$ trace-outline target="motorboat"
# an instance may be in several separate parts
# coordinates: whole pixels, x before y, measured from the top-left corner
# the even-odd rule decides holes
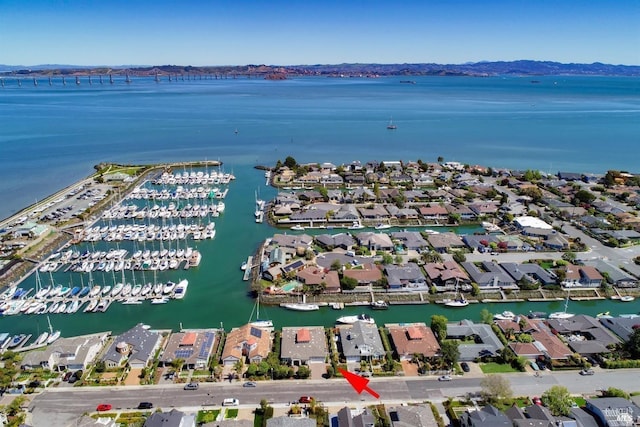
[[[504,311],[501,313],[495,314],[493,318],[495,320],[514,320],[516,316],[513,312],[509,311]]]
[[[292,225],[291,230],[296,231],[304,231],[305,229],[305,227],[299,224],[297,224],[293,226]]]
[[[177,283],[173,282],[170,281],[166,283],[163,288],[163,293],[166,294],[170,294],[174,291],[176,284]]]
[[[469,302],[464,298],[465,297],[461,295],[457,298],[452,300],[448,300],[444,302],[444,305],[450,307],[464,307],[469,305]]]
[[[174,289],[173,298],[177,299],[181,299],[185,296],[188,286],[188,282],[185,278],[176,285]]]
[[[376,323],[374,319],[368,315],[364,313],[361,313],[363,314],[344,316],[340,317],[337,319],[337,323],[346,324],[353,324],[356,322],[362,322],[372,324]]]
[[[154,298],[151,300],[151,304],[164,304],[168,302],[170,298],[166,297],[160,297],[158,298]]]
[[[389,308],[389,304],[385,301],[381,300],[379,300],[371,303],[371,308],[374,310],[386,310]]]
[[[635,298],[634,296],[626,295],[621,297],[620,296],[620,301],[623,302],[630,302],[635,300]]]
[[[391,225],[387,224],[379,223],[381,224],[377,224],[375,227],[376,230],[390,229],[391,227]]]
[[[365,228],[364,224],[363,226],[359,220],[357,221],[353,221],[352,225],[347,228],[350,230],[354,230],[363,229]]]

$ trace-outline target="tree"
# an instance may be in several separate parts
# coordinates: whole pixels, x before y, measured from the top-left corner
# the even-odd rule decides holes
[[[444,161],[444,157],[440,156],[437,157],[437,162],[440,163],[442,163]]]
[[[386,252],[382,254],[382,262],[384,265],[388,265],[393,263],[393,259],[392,255]]]
[[[289,156],[285,159],[284,165],[291,169],[292,169],[296,168],[297,164],[297,162],[293,157]]]
[[[576,260],[576,254],[572,251],[567,251],[562,255],[562,259],[563,259],[572,263]]]
[[[574,402],[567,388],[563,386],[557,385],[553,386],[542,394],[541,398],[545,406],[547,406],[552,414],[556,416],[564,415],[565,416],[569,414],[573,403]]]
[[[297,377],[301,379],[306,379],[310,377],[311,373],[311,372],[308,366],[304,365],[301,366],[300,365],[297,371]]]
[[[588,204],[592,202],[596,197],[594,194],[587,190],[582,189],[582,190],[577,191],[574,196],[574,203],[578,204]]]
[[[395,254],[397,255],[394,258],[394,263],[397,264],[401,264],[403,263],[403,259],[402,255],[398,254]]]
[[[352,290],[356,288],[358,284],[358,280],[352,277],[343,276],[340,280],[341,288],[344,290]]]
[[[441,343],[441,352],[443,359],[447,364],[449,366],[454,366],[458,361],[460,355],[459,348],[459,342],[455,340],[443,340]]]
[[[462,251],[458,250],[458,251],[453,252],[453,258],[455,262],[461,263],[466,261],[466,257],[464,253]]]
[[[342,264],[339,259],[335,259],[332,263],[330,267],[331,270],[334,271],[340,271],[342,268]]]
[[[630,398],[630,394],[621,389],[613,387],[609,387],[609,388],[603,391],[603,396],[606,397],[618,397],[623,398],[629,400]]]
[[[447,333],[447,317],[440,315],[431,315],[431,328],[433,332],[439,341],[443,341],[446,337]]]
[[[635,328],[629,337],[628,341],[625,345],[626,349],[630,354],[632,359],[636,359],[640,358],[640,328]]]
[[[495,374],[491,374],[482,379],[480,383],[482,389],[481,393],[484,399],[490,403],[494,403],[502,399],[510,399],[512,396],[512,391],[508,379],[503,376]]]
[[[485,308],[481,310],[480,315],[481,322],[484,324],[492,324],[493,322],[493,314],[487,309]]]

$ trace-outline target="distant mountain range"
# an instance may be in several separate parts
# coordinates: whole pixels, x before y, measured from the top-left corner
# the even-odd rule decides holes
[[[359,63],[324,65],[306,65],[284,66],[262,65],[227,66],[185,66],[175,65],[145,66],[133,65],[88,67],[71,65],[51,64],[28,66],[0,65],[0,75],[62,75],[111,74],[118,75],[127,73],[136,76],[140,76],[160,74],[191,75],[203,74],[272,76],[301,75],[344,76],[418,76],[422,75],[465,76],[524,75],[534,76],[555,75],[596,75],[619,76],[640,76],[640,66],[632,65],[614,65],[595,62],[591,64],[563,63],[547,61],[519,60],[511,61],[482,62],[459,64],[437,64],[431,63],[401,64],[369,64]]]

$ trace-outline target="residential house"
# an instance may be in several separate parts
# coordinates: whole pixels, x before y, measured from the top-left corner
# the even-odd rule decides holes
[[[533,338],[533,342],[526,342],[510,341],[508,345],[516,355],[521,356],[533,361],[543,357],[548,360],[565,360],[573,354],[572,350],[557,336],[553,332],[541,319],[529,319],[523,316],[510,320],[500,320],[494,321],[505,335],[527,333]]]
[[[369,207],[362,207],[358,209],[359,212],[362,218],[369,220],[378,220],[378,221],[387,219],[390,217],[389,213],[384,206],[376,204],[376,205]]]
[[[343,407],[338,411],[336,419],[337,419],[337,427],[375,427],[376,423],[376,419],[375,417],[369,408],[365,408],[360,412],[355,413],[348,407]]]
[[[640,316],[627,316],[623,317],[604,317],[599,319],[600,323],[610,330],[618,336],[625,342],[629,341],[631,334],[638,328],[640,328]]]
[[[428,240],[431,245],[437,252],[441,253],[445,253],[451,250],[463,249],[465,245],[460,236],[452,232],[442,232],[444,233],[432,234],[428,235]]]
[[[431,329],[427,327],[424,323],[413,323],[411,324],[393,324],[385,325],[390,333],[393,343],[400,360],[411,360],[414,354],[420,354],[427,358],[432,358],[439,354],[440,350],[439,344]]]
[[[460,417],[460,427],[512,427],[513,425],[507,416],[495,407],[491,405],[489,405],[477,410],[469,410],[463,413]]]
[[[413,219],[417,219],[420,217],[416,209],[410,208],[399,208],[394,205],[386,205],[385,207],[388,212],[390,217],[404,220]]]
[[[498,351],[504,348],[502,343],[492,330],[490,325],[484,324],[476,324],[469,320],[463,320],[457,323],[447,323],[447,339],[456,339],[463,340],[459,345],[459,349],[460,355],[459,360],[464,361],[471,361],[479,357],[486,355],[496,355]],[[473,341],[468,339],[473,337]]]
[[[499,241],[496,235],[492,234],[473,234],[469,235],[463,235],[462,238],[463,242],[472,250],[477,250],[482,253],[484,253],[492,250],[492,247],[497,248]]]
[[[314,327],[283,327],[282,331],[280,359],[285,363],[297,366],[304,364],[307,365],[311,363],[324,363],[328,356],[327,340],[324,328],[319,325]]]
[[[387,276],[388,286],[390,291],[421,291],[428,290],[428,285],[424,276],[419,266],[414,263],[410,263],[401,266],[392,264],[385,266],[385,272]]]
[[[306,248],[310,247],[313,242],[313,237],[309,235],[305,234],[301,234],[297,235],[293,234],[290,235],[286,234],[274,234],[270,243],[271,246],[277,246],[296,249],[300,247]]]
[[[557,282],[557,277],[552,273],[544,269],[539,265],[535,263],[525,263],[521,264],[517,263],[506,262],[504,263],[500,263],[500,267],[510,275],[516,282],[525,281],[529,283],[539,283],[544,286],[555,285]]]
[[[339,275],[338,275],[337,271],[329,270],[323,268],[316,265],[309,265],[306,267],[297,271],[296,278],[301,283],[312,286],[315,285],[324,285],[324,293],[337,293],[341,291]]]
[[[351,250],[356,243],[355,239],[350,234],[346,233],[340,233],[335,235],[323,234],[315,236],[316,243],[325,248],[329,250],[333,250],[335,248],[341,248],[345,250]]]
[[[144,368],[150,364],[153,360],[155,353],[159,347],[162,340],[161,334],[156,331],[149,330],[144,324],[140,323],[131,329],[116,337],[109,348],[104,354],[101,359],[107,368],[115,368],[120,366],[126,361],[131,368]]]
[[[87,415],[82,415],[73,425],[76,427],[117,427],[120,425],[115,423],[115,418],[106,417],[106,416],[95,418],[93,418]],[[0,417],[0,425],[5,425],[6,421],[2,419],[3,413]],[[26,424],[21,424],[20,427],[30,427]]]
[[[587,287],[596,288],[600,287],[603,280],[603,277],[596,268],[587,265],[583,266],[569,264],[564,267],[565,274],[565,278],[562,282],[562,286],[567,287]]]
[[[366,247],[370,250],[381,251],[391,251],[394,247],[393,243],[387,233],[359,232],[355,237],[359,245]]]
[[[375,264],[371,263],[364,263],[366,264],[361,264],[359,268],[345,269],[343,272],[343,276],[352,278],[357,280],[359,286],[373,286],[383,277],[381,269]]]
[[[450,215],[458,215],[462,221],[469,221],[473,220],[476,216],[475,212],[465,205],[457,204],[446,204],[445,207],[447,211]]]
[[[470,285],[469,275],[454,261],[446,261],[441,263],[428,263],[424,265],[424,268],[431,284],[435,286],[439,291],[454,290],[456,285]]]
[[[469,207],[477,216],[481,216],[494,215],[498,210],[500,206],[498,202],[480,202],[474,203],[469,205]]]
[[[386,354],[376,325],[358,321],[353,324],[338,326],[339,332],[339,337],[343,354],[348,363],[355,363],[364,360],[368,361],[373,360],[382,360]]]
[[[439,204],[431,204],[429,205],[420,207],[418,211],[419,213],[424,219],[434,221],[447,221],[449,213],[445,207]]]
[[[593,267],[603,274],[607,273],[607,281],[619,288],[629,288],[638,286],[638,280],[618,267],[605,260],[599,259],[593,260],[586,260],[582,262],[587,266]]]
[[[271,350],[272,344],[271,336],[269,331],[248,324],[238,328],[232,329],[227,336],[222,355],[222,361],[225,366],[231,366],[240,360],[244,361],[247,360],[251,363],[259,363],[266,358]]]
[[[470,262],[465,262],[461,263],[462,267],[467,271],[473,282],[477,283],[481,289],[512,288],[517,288],[517,286],[514,279],[501,268],[497,263],[489,261],[485,261],[478,264]]]
[[[354,205],[350,204],[344,204],[340,206],[340,207],[334,214],[330,221],[335,222],[351,222],[360,220],[360,216],[358,213],[357,209]]]
[[[586,356],[592,356],[598,354],[605,354],[610,353],[608,346],[620,344],[621,340],[615,336],[601,323],[596,319],[587,315],[576,315],[567,319],[548,319],[547,323],[554,332],[563,336],[566,338],[569,346],[574,352]]]
[[[160,362],[160,366],[170,366],[175,360],[180,359],[184,361],[183,368],[190,369],[206,369],[215,345],[216,333],[214,330],[193,330],[193,331],[173,333],[170,337],[161,357]]]
[[[428,405],[424,405],[419,405],[404,406],[390,407],[388,410],[392,425],[392,427],[437,427],[438,424],[432,411]]]
[[[57,369],[58,371],[71,370],[85,370],[94,359],[102,348],[110,333],[99,333],[90,335],[68,338],[60,338],[50,345],[46,347],[43,351],[39,350],[28,352],[24,357],[21,363],[21,369],[26,370],[41,368],[52,370]]]
[[[173,409],[169,412],[154,412],[145,420],[143,427],[195,427],[195,414],[187,414],[176,409]]]
[[[601,426],[606,427],[633,426],[640,417],[640,408],[630,401],[620,397],[605,397],[601,398],[586,399],[586,409],[595,416]]]
[[[398,232],[392,232],[391,235],[392,239],[400,241],[404,247],[408,250],[414,250],[418,251],[428,247],[428,243],[422,236],[419,232],[415,231],[402,231]]]

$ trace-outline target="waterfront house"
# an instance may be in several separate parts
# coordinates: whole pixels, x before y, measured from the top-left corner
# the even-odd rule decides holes
[[[195,427],[196,425],[195,414],[187,414],[176,409],[173,409],[168,412],[153,412],[145,421],[143,427]]]
[[[461,263],[462,267],[467,271],[473,282],[477,283],[481,289],[514,288],[518,288],[514,279],[503,270],[496,262],[485,261],[480,263],[464,262]]]
[[[445,253],[451,250],[455,250],[460,249],[466,247],[461,238],[461,237],[454,233],[450,232],[445,232],[443,233],[435,234],[431,234],[427,237],[430,244],[434,249],[436,251],[440,253]]]
[[[296,271],[296,279],[300,282],[309,286],[314,286],[323,285],[325,293],[339,293],[341,289],[339,276],[337,271],[330,270],[326,270],[323,268],[316,265],[307,265],[306,267]]]
[[[162,341],[162,337],[160,333],[150,330],[144,324],[139,323],[131,329],[116,337],[109,348],[103,355],[101,359],[107,368],[115,368],[120,366],[126,361],[131,368],[137,369],[146,368],[153,360],[154,356]]]
[[[248,324],[241,327],[232,329],[227,336],[222,355],[222,361],[225,366],[232,366],[237,362],[241,360],[250,363],[259,363],[266,358],[271,350],[272,340],[269,331]]]
[[[521,264],[517,263],[505,262],[507,263],[500,263],[500,267],[505,271],[517,282],[525,281],[529,283],[539,283],[544,286],[555,285],[557,282],[557,277],[552,273],[544,269],[539,265],[535,263],[525,263]]]
[[[359,245],[367,248],[372,251],[391,251],[394,247],[393,243],[387,233],[362,232],[355,235],[356,241],[357,239]]]
[[[40,368],[62,371],[67,370],[85,370],[94,359],[102,348],[109,335],[108,331],[101,333],[68,338],[60,338],[43,350],[37,350],[29,352],[25,355],[21,363],[22,370],[28,370]]]
[[[402,219],[400,220],[418,219],[419,215],[417,211],[413,208],[399,208],[394,205],[386,205],[385,207],[389,214],[391,218]]]
[[[344,204],[337,209],[331,219],[332,222],[348,222],[359,221],[360,217],[357,210],[355,206],[350,204]]]
[[[183,369],[206,369],[215,345],[216,333],[214,330],[199,330],[193,331],[173,333],[170,337],[161,357],[159,362],[160,366],[170,366],[175,360],[180,359],[184,361],[183,365]]]
[[[313,237],[309,235],[305,234],[296,235],[278,234],[274,234],[270,243],[272,246],[276,246],[292,248],[296,249],[300,247],[306,248],[310,247],[313,241]]]
[[[603,276],[593,267],[587,265],[583,266],[569,264],[564,267],[565,274],[565,278],[562,282],[562,286],[567,287],[584,287],[599,288],[603,280]]]
[[[337,423],[337,427],[375,427],[376,423],[376,419],[370,408],[365,408],[360,412],[355,413],[348,407],[343,407],[338,411],[336,419]],[[332,424],[332,426],[336,426],[336,424]]]
[[[490,404],[480,409],[468,410],[461,415],[459,420],[461,427],[510,427],[514,426],[507,416],[498,409]]]
[[[415,231],[401,231],[397,232],[392,232],[391,235],[392,239],[399,241],[407,250],[414,250],[418,251],[424,249],[428,247],[428,243],[422,236],[419,232]]]
[[[340,343],[341,343],[342,351],[347,363],[354,363],[362,361],[381,360],[386,354],[376,325],[363,322],[357,321],[353,324],[338,326]]]
[[[424,276],[419,266],[414,263],[410,263],[401,266],[392,264],[384,266],[387,277],[388,286],[390,291],[421,291],[428,290],[428,285]]]
[[[458,215],[462,221],[470,221],[475,219],[476,215],[468,206],[459,204],[445,204],[445,208],[450,215]]]
[[[361,217],[367,220],[374,220],[378,221],[387,219],[390,217],[389,212],[385,209],[383,205],[376,204],[370,207],[362,207],[358,209],[359,213],[360,213]]]
[[[462,340],[459,345],[460,361],[471,361],[484,355],[496,355],[498,351],[505,348],[491,328],[491,325],[483,324],[476,324],[469,320],[463,320],[458,323],[447,323],[447,339],[453,339]]]
[[[596,319],[587,315],[576,315],[567,319],[548,319],[547,323],[553,332],[564,337],[572,351],[583,356],[592,356],[598,354],[606,354],[610,353],[609,346],[620,344],[621,340],[615,336],[601,323]]]
[[[627,288],[636,287],[638,284],[638,280],[618,267],[605,260],[599,259],[593,260],[585,260],[584,263],[587,266],[593,267],[603,274],[607,273],[607,281],[619,288]]]
[[[430,407],[425,404],[412,405],[410,406],[404,406],[390,407],[388,411],[393,427],[438,427],[438,424]]]
[[[421,174],[417,174],[413,175],[413,182],[415,187],[426,187],[433,186],[434,184],[434,180],[432,176],[430,174],[426,173],[419,173]]]
[[[496,248],[499,241],[495,235],[491,234],[468,234],[461,237],[463,241],[472,251],[477,250],[482,253],[492,250],[492,246]]]
[[[625,342],[629,341],[629,338],[636,329],[640,324],[640,316],[636,315],[631,316],[619,317],[604,317],[599,319],[600,323],[621,338]]]
[[[20,238],[34,238],[42,236],[49,231],[49,226],[42,224],[38,224],[34,222],[29,221],[24,223],[13,228],[12,232],[13,238],[19,239]]]
[[[336,248],[340,248],[346,250],[351,250],[356,243],[355,239],[350,234],[346,233],[340,233],[335,235],[323,234],[315,236],[315,240],[317,244],[328,250],[332,250]]]
[[[469,205],[469,208],[478,216],[483,216],[494,215],[498,210],[500,206],[498,202],[480,202],[474,203]]]
[[[440,351],[440,347],[436,338],[431,329],[426,326],[425,323],[414,323],[410,324],[390,324],[385,326],[388,330],[397,353],[401,361],[411,360],[416,353],[428,358],[436,357]]]
[[[445,207],[439,204],[431,204],[429,205],[420,207],[418,211],[419,213],[424,219],[432,221],[447,221],[449,213]]]
[[[365,263],[361,264],[359,268],[345,269],[342,273],[344,277],[348,277],[357,280],[359,286],[373,286],[383,277],[381,267],[373,263]]]
[[[314,326],[310,327],[282,327],[281,352],[280,357],[283,362],[294,366],[307,365],[311,363],[324,363],[328,357],[328,351],[327,340],[324,328],[320,326]]]
[[[455,289],[456,284],[461,285],[469,285],[470,281],[466,272],[454,261],[447,261],[440,263],[428,263],[424,265],[424,268],[431,284],[436,287],[438,291],[456,290]]]
[[[586,399],[586,410],[593,414],[602,427],[607,427],[632,426],[637,424],[637,422],[640,418],[640,407],[628,400],[620,397],[600,397],[602,398]]]
[[[529,319],[523,316],[510,320],[498,320],[495,322],[508,339],[513,335],[517,335],[521,333],[528,333],[533,339],[531,343],[526,342],[510,341],[508,345],[515,354],[526,358],[533,361],[543,357],[548,360],[565,360],[573,354],[572,350],[540,319]]]

